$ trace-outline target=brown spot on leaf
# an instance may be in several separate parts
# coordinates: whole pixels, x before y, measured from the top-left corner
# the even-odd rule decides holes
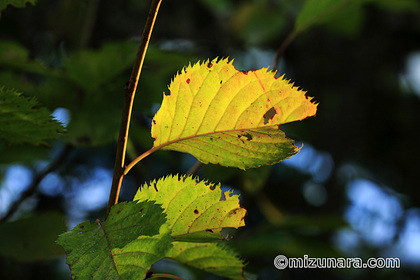
[[[199,214],[199,212],[196,208],[194,211],[194,214]]]
[[[264,120],[264,124],[266,124],[271,120],[272,120],[277,113],[274,107],[271,107],[263,116]]]
[[[204,231],[213,233],[213,230],[211,229],[207,229]]]
[[[208,68],[211,68],[213,65],[210,61],[207,65]]]
[[[186,80],[187,84],[191,83],[190,82],[190,79],[189,78]]]
[[[238,137],[239,139],[240,137],[240,139],[243,143],[245,142],[241,139],[246,138],[247,141],[251,141],[253,138],[251,134],[247,133],[243,134],[239,134]]]
[[[210,190],[215,190],[216,186],[215,185],[211,185],[210,188]]]

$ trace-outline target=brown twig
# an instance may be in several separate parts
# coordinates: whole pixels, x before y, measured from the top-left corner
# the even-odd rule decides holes
[[[143,32],[139,47],[134,64],[128,85],[125,89],[125,97],[121,121],[119,136],[117,146],[116,156],[113,175],[113,179],[106,214],[107,217],[112,206],[118,202],[119,194],[124,174],[124,166],[127,144],[129,128],[133,103],[138,82],[145,56],[158,11],[162,0],[153,0],[149,12]]]
[[[36,175],[33,179],[31,183],[27,188],[21,195],[21,197],[10,206],[7,212],[0,220],[0,222],[4,222],[12,216],[16,211],[22,202],[26,199],[31,196],[35,193],[40,182],[50,173],[57,169],[67,158],[69,154],[74,147],[70,145],[66,145],[56,159],[49,164],[45,169]]]
[[[289,34],[289,35],[283,42],[280,46],[278,50],[276,52],[274,60],[274,65],[273,69],[276,70],[278,70],[279,62],[284,52],[291,42],[293,41],[297,34],[297,32],[293,32]]]
[[[346,1],[338,2],[338,4],[329,9],[326,9],[325,11],[310,19],[305,21],[305,23],[298,26],[296,26],[297,22],[295,20],[295,26],[293,30],[287,37],[276,52],[274,60],[274,70],[277,70],[280,58],[282,57],[285,50],[296,37],[299,34],[303,32],[316,23],[321,20],[343,8],[348,5],[353,1],[351,0]]]

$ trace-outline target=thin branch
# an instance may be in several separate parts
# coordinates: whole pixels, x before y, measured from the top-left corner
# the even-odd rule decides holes
[[[49,164],[45,169],[36,175],[33,179],[31,183],[27,188],[21,195],[21,197],[10,206],[7,212],[0,220],[0,222],[4,222],[12,216],[16,211],[22,202],[32,195],[36,193],[39,184],[47,175],[55,170],[62,165],[62,164],[67,158],[74,147],[70,145],[66,145],[61,152],[56,158],[56,159]]]
[[[149,12],[144,29],[139,47],[134,64],[128,85],[125,89],[125,97],[121,121],[119,136],[117,146],[116,156],[113,175],[113,179],[107,209],[106,218],[110,212],[110,208],[118,202],[119,195],[123,177],[124,167],[130,121],[133,103],[139,79],[145,56],[158,11],[162,0],[153,0]]]
[[[297,27],[297,25],[294,29],[283,42],[277,51],[275,56],[274,63],[274,70],[277,70],[280,58],[281,58],[283,54],[286,49],[295,38],[297,35],[303,32],[315,24],[322,19],[338,11],[348,5],[353,1],[351,0],[346,0],[348,1],[343,1],[338,3],[336,6],[330,7],[330,8],[314,17],[308,20],[303,24]],[[295,23],[296,24],[296,20]]]
[[[295,30],[294,32],[290,33],[288,37],[285,39],[276,52],[274,60],[274,64],[273,70],[278,70],[279,62],[284,53],[286,49],[294,39],[296,37],[297,33]]]

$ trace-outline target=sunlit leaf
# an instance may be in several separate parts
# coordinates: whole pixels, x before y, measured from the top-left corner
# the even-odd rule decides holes
[[[243,262],[232,249],[217,243],[204,243],[182,242],[174,242],[173,247],[169,252],[168,257],[172,259],[185,264],[223,277],[227,277],[231,279],[244,279],[243,274],[244,263]]]
[[[35,99],[31,98],[27,98],[23,96],[18,92],[14,90],[6,89],[0,87],[0,138],[11,144],[17,144],[28,143],[36,145],[41,144],[45,144],[47,140],[54,139],[60,136],[63,131],[62,125],[53,119],[50,112],[45,108],[39,107]]]
[[[140,189],[137,193],[134,199],[140,201],[152,200],[161,205],[167,216],[167,222],[172,231],[172,235],[175,240],[195,241],[199,242],[214,241],[219,241],[224,239],[221,233],[222,228],[236,228],[244,226],[244,217],[246,210],[240,207],[239,202],[238,195],[233,195],[228,191],[224,193],[224,200],[220,185],[216,185],[190,177],[182,176],[169,176],[144,185]]]
[[[57,241],[65,250],[67,254],[67,262],[71,269],[72,277],[78,279],[143,279],[146,273],[152,264],[164,257],[166,252],[171,248],[172,239],[166,226],[161,227],[166,221],[165,217],[160,206],[151,202],[129,202],[116,204],[111,210],[107,220],[103,222],[98,220],[93,223],[87,221],[76,226],[73,230],[60,235]]]
[[[154,117],[152,125],[152,135],[155,149],[159,148],[190,153],[202,162],[218,164],[235,167],[243,169],[273,164],[285,159],[297,153],[299,148],[294,145],[294,141],[285,137],[284,133],[278,129],[278,125],[304,119],[315,114],[317,105],[311,102],[311,98],[306,97],[304,92],[295,87],[282,77],[276,79],[273,72],[267,72],[267,68],[254,71],[238,71],[227,58],[219,61],[215,58],[212,62],[198,63],[183,69],[181,73],[176,76],[169,87],[170,93],[165,95],[160,109]]]

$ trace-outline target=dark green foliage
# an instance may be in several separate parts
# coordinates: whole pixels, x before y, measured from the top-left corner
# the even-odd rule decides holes
[[[60,136],[63,132],[63,128],[60,123],[52,119],[51,114],[46,108],[38,107],[38,104],[34,98],[26,98],[16,91],[8,89],[0,88],[0,138],[11,144],[34,144],[32,145],[46,144],[48,140],[54,139]]]

